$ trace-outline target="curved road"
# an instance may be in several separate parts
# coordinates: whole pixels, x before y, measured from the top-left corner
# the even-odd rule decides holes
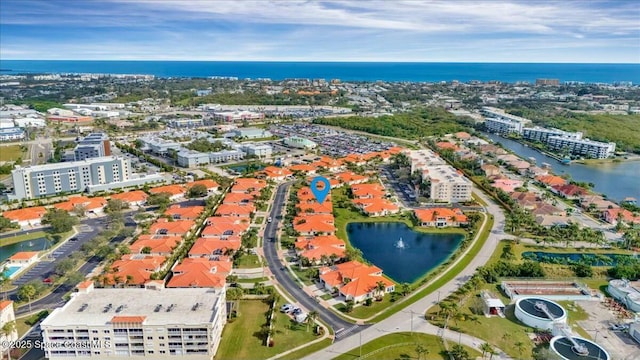
[[[280,285],[295,298],[295,300],[305,307],[309,311],[315,310],[319,315],[320,319],[332,327],[336,336],[336,341],[341,339],[348,334],[353,334],[368,326],[358,326],[341,318],[336,314],[320,305],[316,300],[311,298],[301,289],[299,285],[290,275],[278,257],[276,237],[278,227],[286,200],[285,197],[289,188],[294,182],[287,182],[278,186],[270,215],[272,222],[266,224],[263,243],[264,255],[270,270]]]
[[[331,359],[352,349],[390,333],[405,331],[410,331],[442,336],[452,343],[460,343],[477,349],[486,341],[469,335],[447,330],[442,334],[443,330],[427,322],[424,316],[426,310],[455,291],[469,279],[475,272],[476,268],[485,264],[489,259],[501,239],[507,236],[504,232],[504,226],[505,220],[504,215],[500,207],[483,193],[476,189],[474,193],[487,203],[487,213],[494,216],[494,223],[489,236],[485,244],[479,252],[464,269],[456,277],[435,291],[388,318],[365,329],[357,336],[348,336],[341,341],[308,356],[303,360],[316,360]],[[495,359],[510,359],[506,355],[501,354]]]

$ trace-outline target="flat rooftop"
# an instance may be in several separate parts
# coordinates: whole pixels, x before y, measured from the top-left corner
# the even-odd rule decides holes
[[[501,286],[505,289],[508,289],[517,295],[586,295],[585,290],[586,288],[574,282],[568,281],[503,281]]]
[[[86,293],[76,293],[63,307],[55,309],[42,323],[43,327],[52,326],[56,327],[77,325],[85,327],[109,325],[114,317],[144,317],[143,325],[156,325],[161,326],[173,324],[179,325],[202,324],[213,321],[215,315],[214,306],[221,294],[221,290],[201,288],[159,289],[130,288],[102,289],[92,289]]]

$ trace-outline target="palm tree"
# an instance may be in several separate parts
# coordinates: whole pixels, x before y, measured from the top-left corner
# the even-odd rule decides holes
[[[524,352],[525,348],[524,343],[520,341],[517,342],[513,345],[517,348],[518,352],[522,354]]]
[[[378,295],[377,297],[380,301],[384,295],[386,288],[386,284],[382,281],[378,281],[376,284],[376,291]]]
[[[305,318],[305,322],[307,326],[307,332],[309,329],[309,325],[314,324],[316,321],[318,317],[318,312],[316,311],[310,311],[308,314],[306,320]]]
[[[10,321],[4,324],[0,329],[0,339],[5,338],[5,340],[11,340],[11,336],[17,329],[15,319],[14,321]],[[7,346],[7,356],[9,360],[11,359],[11,346]],[[0,353],[0,357],[2,357],[3,353]]]
[[[429,354],[429,350],[422,345],[423,344],[418,344],[415,349],[415,350],[418,355],[418,359],[420,360],[424,357],[422,356],[425,355]]]
[[[482,351],[482,357],[484,358],[486,353],[492,353],[493,351],[493,349],[491,345],[487,343],[483,343],[480,347],[480,348]]]

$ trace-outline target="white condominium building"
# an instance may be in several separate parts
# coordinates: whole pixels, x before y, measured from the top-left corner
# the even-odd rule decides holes
[[[551,128],[544,128],[536,126],[532,128],[524,128],[522,134],[523,138],[528,140],[541,142],[547,144],[549,137],[554,136],[564,137],[565,138],[579,140],[582,138],[582,132],[568,132],[557,129]]]
[[[471,200],[472,182],[450,165],[447,165],[446,162],[431,150],[418,150],[411,151],[407,154],[411,162],[411,172],[420,171],[423,181],[429,184],[428,194],[431,201],[438,202],[465,202]]]
[[[614,142],[608,143],[594,141],[587,139],[573,139],[556,136],[550,136],[548,140],[548,146],[554,150],[567,150],[572,154],[582,155],[591,158],[601,159],[606,158],[614,154],[616,145]]]
[[[521,134],[525,125],[531,122],[531,120],[517,116],[509,114],[500,109],[489,107],[482,107],[481,113],[486,117],[485,122],[485,126],[488,131],[500,134],[516,133]]]
[[[172,359],[211,360],[217,351],[226,317],[225,289],[189,288],[171,289],[161,288],[125,288],[93,289],[92,285],[73,296],[63,307],[55,309],[41,324],[44,343],[51,345],[45,352],[47,359],[80,359],[84,358],[107,359],[128,358],[138,356],[153,359]]]

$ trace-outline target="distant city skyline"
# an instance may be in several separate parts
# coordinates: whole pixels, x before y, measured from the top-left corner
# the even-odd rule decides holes
[[[0,4],[0,60],[18,59],[33,60],[140,60],[297,61],[456,62],[635,63],[640,63],[640,9],[635,1],[377,1],[220,1],[174,0],[45,1],[40,0],[2,0]]]

